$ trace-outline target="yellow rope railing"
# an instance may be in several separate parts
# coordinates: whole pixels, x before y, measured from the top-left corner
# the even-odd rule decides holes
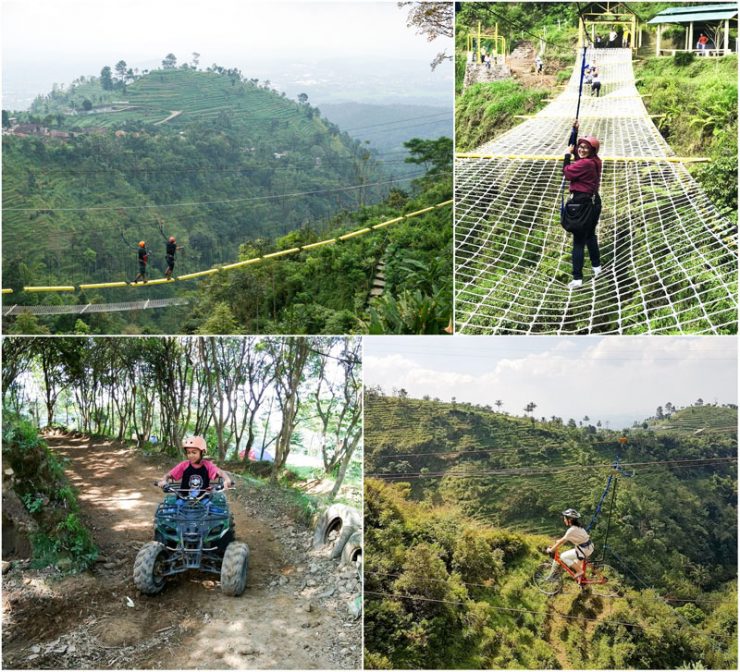
[[[690,163],[705,163],[711,160],[705,157],[673,157],[659,156],[641,157],[605,156],[600,158],[604,161],[647,162]],[[456,153],[456,158],[461,159],[499,159],[545,161],[553,160],[558,161],[563,160],[564,153],[561,155],[531,155],[497,154]]]
[[[91,289],[100,289],[116,287],[143,287],[193,279],[211,275],[224,271],[232,270],[263,261],[273,259],[349,239],[354,238],[408,219],[413,218],[452,204],[454,200],[450,199],[441,203],[413,212],[333,238],[305,245],[266,254],[249,259],[216,267],[202,271],[187,274],[168,279],[164,278],[137,283],[133,282],[119,281],[96,283],[85,283],[78,286],[80,290]],[[71,292],[77,290],[75,286],[24,286],[24,292]],[[9,294],[14,293],[12,289],[2,288],[2,294]]]

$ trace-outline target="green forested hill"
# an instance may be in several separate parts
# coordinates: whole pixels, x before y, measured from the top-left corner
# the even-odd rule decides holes
[[[367,485],[366,498],[366,554],[367,590],[383,594],[431,595],[413,576],[442,576],[446,584],[436,595],[465,606],[439,606],[380,596],[366,608],[368,660],[373,666],[429,667],[416,643],[426,637],[428,642],[444,633],[451,646],[442,648],[433,667],[674,667],[692,662],[710,666],[735,660],[736,654],[727,641],[715,651],[707,639],[681,625],[688,618],[693,626],[726,634],[736,632],[737,508],[737,431],[704,435],[666,428],[628,430],[624,447],[619,441],[621,434],[582,422],[515,417],[466,404],[383,396],[372,390],[366,395],[365,438]],[[531,586],[532,572],[542,557],[537,550],[563,533],[560,511],[573,506],[590,522],[618,454],[624,469],[615,478],[592,532],[598,553],[618,570],[624,597],[607,602],[590,596],[563,596],[549,602]],[[673,414],[686,417],[703,413],[705,421],[737,427],[737,408],[693,407]],[[680,650],[667,658],[651,650],[661,641]],[[606,618],[639,624],[623,632],[604,624]],[[398,635],[404,622],[417,623],[415,638]],[[643,638],[647,622],[667,624]],[[568,628],[568,616],[581,621],[579,628]],[[649,651],[637,651],[650,640]]]
[[[273,239],[309,222],[319,222],[343,208],[378,199],[380,189],[346,189],[353,185],[380,182],[384,172],[359,144],[314,113],[313,107],[285,100],[274,91],[214,73],[177,70],[151,73],[129,86],[125,95],[132,107],[125,112],[67,116],[60,131],[87,130],[69,138],[3,136],[4,288],[28,284],[90,282],[124,278],[135,269],[134,255],[121,246],[120,231],[132,240],[159,245],[158,220],[188,246],[187,263],[191,272],[221,261],[235,260],[239,243],[258,237]],[[164,120],[174,110],[182,114],[155,127],[151,122]]]
[[[441,173],[442,166],[451,164],[451,141],[445,146],[446,157],[427,161],[428,149],[412,149],[403,180],[398,180],[364,145],[324,118],[306,101],[292,102],[265,84],[243,78],[239,72],[217,68],[206,73],[186,68],[151,72],[126,85],[105,91],[98,80],[86,80],[37,101],[31,115],[19,115],[18,123],[32,121],[44,127],[43,135],[3,135],[3,287],[13,289],[15,303],[106,302],[133,300],[131,289],[84,292],[77,296],[29,296],[18,292],[26,285],[68,285],[133,279],[137,272],[135,242],[146,240],[150,251],[150,279],[161,278],[165,268],[163,232],[176,237],[184,249],[178,256],[176,276],[239,260],[241,253],[258,250],[260,254],[290,247],[289,240],[315,241],[387,219],[449,199],[451,175]],[[386,253],[385,245],[396,233],[374,240],[372,252],[358,256],[350,254],[333,288],[343,298],[329,306],[310,288],[270,281],[270,295],[251,302],[232,295],[228,315],[217,312],[197,285],[146,288],[146,297],[189,296],[197,306],[194,314],[168,310],[160,314],[84,317],[81,327],[74,316],[41,320],[51,331],[158,332],[199,331],[205,318],[217,316],[211,327],[221,333],[279,329],[284,331],[333,330],[349,321],[354,330],[367,331],[374,319],[366,311],[375,265]],[[302,317],[280,315],[298,292],[301,304],[320,303],[331,310],[343,310],[350,316],[336,319],[323,315],[318,324],[300,324]],[[449,209],[440,236],[432,235],[421,244],[431,258],[451,259]],[[448,321],[450,299],[433,321]],[[429,172],[433,175],[415,184],[409,183]],[[295,282],[307,275],[292,273]],[[435,292],[425,287],[422,298]],[[430,323],[424,316],[415,322]]]

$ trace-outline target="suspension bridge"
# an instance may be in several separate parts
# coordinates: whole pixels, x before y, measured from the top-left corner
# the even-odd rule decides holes
[[[599,137],[604,165],[601,187],[603,209],[598,230],[603,272],[597,280],[590,276],[588,263],[583,287],[569,290],[571,236],[560,227],[562,161],[577,105],[581,75],[581,53],[565,91],[539,113],[471,153],[457,154],[455,165],[455,246],[456,332],[467,334],[684,334],[735,334],[737,326],[737,227],[713,205],[685,165],[698,159],[678,158],[657,130],[636,88],[630,49],[589,49],[585,57],[588,63],[597,65],[602,84],[600,97],[584,91],[580,109],[580,134]]]

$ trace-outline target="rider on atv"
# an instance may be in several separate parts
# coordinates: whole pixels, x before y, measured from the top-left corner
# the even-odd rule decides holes
[[[185,439],[182,444],[188,460],[177,465],[156,484],[167,493],[164,500],[157,508],[154,519],[154,540],[145,544],[138,553],[134,565],[133,577],[135,586],[144,594],[155,595],[163,589],[168,578],[190,570],[220,574],[222,592],[227,595],[239,596],[245,590],[248,570],[249,549],[246,543],[235,541],[234,513],[230,511],[223,489],[232,486],[232,479],[212,463],[203,459],[206,451],[206,443],[202,436],[194,436]],[[172,480],[181,482],[171,485]]]
[[[210,483],[217,478],[223,478],[224,487],[229,488],[233,483],[228,474],[209,461],[204,459],[207,449],[206,440],[201,436],[191,436],[183,440],[182,448],[188,459],[178,464],[158,482],[159,487],[163,487],[169,482],[181,480],[180,490],[184,492],[196,489],[202,493],[208,490]]]

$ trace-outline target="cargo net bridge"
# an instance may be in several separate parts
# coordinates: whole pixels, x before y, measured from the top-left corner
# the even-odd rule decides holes
[[[562,160],[577,106],[582,54],[578,55],[573,75],[564,93],[535,116],[471,153],[456,155],[455,258],[456,332],[470,334],[574,334],[607,333],[628,334],[735,333],[737,329],[737,228],[712,204],[684,165],[691,160],[676,157],[652,122],[636,88],[629,49],[588,50],[586,61],[597,65],[602,84],[600,97],[594,97],[584,84],[580,115],[580,135],[594,135],[601,141],[603,210],[597,230],[603,273],[595,280],[586,254],[583,286],[570,291],[572,236],[560,227]]]

